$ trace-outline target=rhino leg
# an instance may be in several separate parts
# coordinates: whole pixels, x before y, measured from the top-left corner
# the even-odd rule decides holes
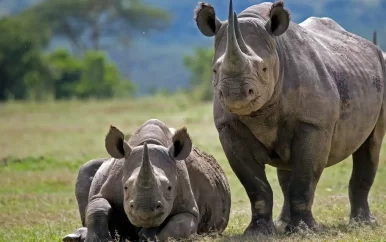
[[[82,223],[82,226],[85,226],[85,216],[86,208],[88,203],[89,193],[92,181],[93,178],[95,174],[104,161],[108,159],[105,158],[103,159],[99,159],[91,160],[82,165],[79,170],[75,186],[75,193],[79,209],[79,211]]]
[[[179,213],[181,214],[177,214],[170,218],[166,225],[164,226],[158,236],[157,236],[160,241],[166,241],[170,238],[177,239],[181,239],[188,238],[197,231],[198,221],[197,217],[190,213]]]
[[[285,170],[277,169],[277,175],[281,189],[283,194],[284,200],[281,212],[276,221],[275,220],[276,229],[279,231],[284,232],[284,230],[290,220],[290,206],[288,194],[288,188],[291,177],[293,172]]]
[[[251,206],[252,217],[249,225],[244,232],[244,234],[248,235],[258,234],[267,235],[275,233],[275,229],[272,218],[273,198],[273,193],[266,176],[264,163],[270,160],[267,151],[263,146],[242,123],[238,123],[237,130],[229,125],[217,126],[219,133],[220,141],[231,168],[244,187],[249,198]]]
[[[384,114],[382,109],[380,117],[372,133],[360,148],[353,154],[353,169],[349,184],[349,196],[351,207],[350,222],[357,222],[376,223],[375,217],[371,214],[368,203],[368,197],[369,191],[373,183],[376,173],[379,161],[379,155],[382,144],[382,142],[385,132],[385,127]]]
[[[291,155],[291,162],[292,174],[288,189],[288,196],[290,208],[290,220],[286,228],[286,232],[293,232],[302,227],[310,229],[316,229],[317,225],[312,214],[312,206],[316,187],[322,173],[327,163],[331,145],[331,141],[334,127],[332,125],[321,128],[307,123],[301,123],[296,129],[295,137],[292,144]]]
[[[112,237],[109,231],[109,226],[108,226],[112,211],[111,205],[109,203],[106,199],[96,197],[91,199],[91,200],[87,207],[85,220],[87,229],[86,242],[97,241],[105,242],[112,241]]]

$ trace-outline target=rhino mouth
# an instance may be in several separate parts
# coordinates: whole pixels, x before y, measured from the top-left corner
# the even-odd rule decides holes
[[[139,227],[149,228],[152,227],[156,227],[160,225],[164,222],[165,218],[164,217],[165,214],[163,213],[157,214],[159,215],[154,216],[144,219],[138,216],[136,216],[131,213],[128,215],[130,221],[134,226]]]
[[[221,100],[222,105],[229,111],[232,113],[239,115],[249,115],[254,112],[258,110],[257,109],[255,106],[260,98],[260,95],[258,95],[248,103],[240,107],[236,107],[231,105],[227,105],[224,100]]]

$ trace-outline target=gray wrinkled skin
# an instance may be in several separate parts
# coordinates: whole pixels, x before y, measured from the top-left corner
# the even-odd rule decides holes
[[[62,241],[111,241],[115,238],[115,231],[120,235],[120,242],[127,238],[131,241],[150,239],[164,241],[170,238],[187,238],[196,233],[221,233],[228,225],[231,201],[229,185],[224,172],[213,157],[192,146],[192,142],[185,128],[177,130],[166,127],[164,123],[156,119],[150,119],[140,126],[128,142],[124,140],[124,134],[116,128],[111,126],[105,141],[106,150],[113,157],[101,159],[92,160],[84,164],[79,171],[75,189],[82,223],[82,227],[65,236]]]
[[[385,93],[386,70],[381,51],[377,46],[367,40],[348,32],[330,18],[311,17],[299,24],[291,22],[289,13],[282,2],[253,5],[237,15],[233,12],[231,0],[227,21],[220,21],[216,16],[214,8],[210,4],[202,3],[195,9],[195,19],[199,30],[206,36],[214,36],[215,55],[213,60],[214,120],[223,149],[234,172],[244,187],[250,200],[252,215],[251,221],[244,234],[271,234],[276,231],[272,218],[273,194],[264,169],[267,164],[275,167],[285,200],[281,213],[276,222],[278,226],[289,232],[295,231],[303,224],[310,228],[318,228],[311,211],[316,187],[324,168],[334,165],[352,155],[353,159],[353,170],[349,185],[349,196],[351,207],[350,221],[371,222],[376,221],[370,211],[368,203],[368,194],[373,182],[378,166],[380,150],[385,131]]]

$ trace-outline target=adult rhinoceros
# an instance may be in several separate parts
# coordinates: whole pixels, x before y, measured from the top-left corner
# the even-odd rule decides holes
[[[251,221],[245,232],[268,234],[275,232],[272,217],[273,194],[264,169],[266,164],[276,167],[278,177],[284,196],[284,204],[278,222],[284,223],[287,231],[293,231],[303,222],[313,229],[316,224],[312,214],[312,206],[316,187],[324,168],[334,165],[352,155],[353,159],[353,170],[349,185],[349,197],[351,205],[351,220],[369,222],[374,220],[368,205],[368,194],[376,174],[381,146],[385,131],[385,88],[386,72],[380,49],[369,41],[347,31],[331,19],[311,17],[299,24],[292,22],[288,10],[284,8],[283,2],[263,3],[249,7],[236,16],[230,0],[228,21],[220,21],[216,16],[214,8],[209,4],[200,2],[195,11],[195,19],[199,30],[206,36],[214,36],[213,82],[214,90],[214,120],[224,152],[234,172],[244,187],[249,198],[252,212]]]

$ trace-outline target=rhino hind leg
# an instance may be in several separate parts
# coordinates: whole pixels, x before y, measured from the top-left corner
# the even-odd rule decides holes
[[[80,215],[82,224],[82,226],[85,226],[85,216],[86,208],[88,204],[89,193],[92,181],[93,178],[99,168],[105,160],[108,160],[105,158],[103,159],[99,159],[91,160],[82,165],[79,170],[76,183],[75,186],[75,193],[78,205]]]
[[[290,206],[288,192],[288,186],[293,172],[285,170],[277,169],[277,175],[281,189],[283,194],[284,200],[281,212],[275,222],[275,224],[277,232],[284,232],[286,227],[290,220]]]
[[[67,235],[63,237],[62,241],[65,242],[81,242],[85,241],[86,236],[87,232],[87,228],[83,227],[75,230],[70,234]]]
[[[371,214],[368,202],[368,195],[374,180],[378,166],[379,160],[379,156],[383,138],[386,130],[385,119],[385,115],[382,107],[382,111],[379,119],[372,133],[356,152],[353,155],[353,169],[349,184],[349,196],[351,208],[350,222],[355,222],[376,224],[376,218]]]

